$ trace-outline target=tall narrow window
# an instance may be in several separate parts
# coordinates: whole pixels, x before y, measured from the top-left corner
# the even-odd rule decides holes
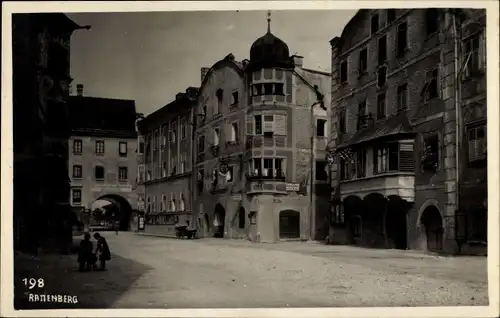
[[[380,88],[384,87],[385,83],[386,85],[387,73],[387,67],[383,66],[377,70],[377,86]]]
[[[342,61],[340,64],[340,82],[342,83],[346,83],[348,80],[348,72],[347,61]]]
[[[486,159],[486,127],[485,125],[479,125],[481,126],[473,127],[468,129],[468,152],[469,162],[472,162]]]
[[[186,120],[184,117],[181,121],[180,125],[182,126],[180,126],[181,132],[181,140],[187,139],[186,138]]]
[[[376,33],[379,29],[379,15],[377,14],[373,14],[371,18],[371,34],[372,34]]]
[[[357,173],[356,177],[358,178],[362,178],[366,176],[366,149],[362,148],[356,151],[356,173]]]
[[[380,65],[386,62],[387,58],[387,39],[385,35],[378,39],[378,61],[379,65]]]
[[[425,14],[425,22],[427,35],[430,35],[438,31],[439,25],[439,12],[437,8],[429,8],[431,9],[426,9]]]
[[[232,182],[234,179],[234,167],[232,166],[228,166],[228,171],[226,175],[226,181],[228,182]]]
[[[339,132],[341,133],[345,133],[346,131],[346,110],[345,108],[341,108],[339,112]]]
[[[397,30],[397,55],[400,56],[404,55],[405,51],[406,51],[408,43],[407,42],[407,24],[408,23],[404,22],[400,24],[399,23]]]
[[[326,135],[326,122],[328,122],[324,119],[317,119],[316,132],[316,136],[319,137],[325,137]]]
[[[407,84],[406,83],[399,86],[398,85],[397,92],[397,110],[400,111],[407,110],[408,106],[407,104],[408,100]]]
[[[82,165],[73,165],[73,178],[82,178]]]
[[[359,54],[359,70],[360,74],[361,74],[367,71],[368,56],[367,49],[368,48],[365,48],[361,50]]]
[[[363,101],[358,104],[358,115],[357,113],[358,118],[357,125],[358,129],[362,128],[365,124],[366,108],[366,101]]]
[[[238,125],[236,122],[231,124],[231,132],[230,141],[233,142],[237,142],[238,140],[238,133],[239,135],[238,129]]]
[[[273,171],[273,159],[269,158],[264,158],[263,161],[263,165],[264,167],[263,172],[263,176],[266,177],[272,177]]]
[[[262,135],[262,117],[261,115],[257,115],[255,116],[254,117],[254,134],[257,135]]]
[[[122,157],[126,157],[127,155],[127,142],[119,142],[119,156]]]
[[[233,105],[233,106],[238,104],[239,102],[239,95],[238,91],[236,91],[232,93],[232,100],[231,105]]]
[[[128,168],[126,167],[119,167],[119,179],[120,181],[124,181],[128,179]]]
[[[218,114],[222,105],[223,101],[223,91],[222,89],[218,89],[216,92],[216,95],[217,101],[215,105],[214,112],[214,114]]]
[[[177,122],[175,121],[173,121],[170,126],[171,127],[170,140],[171,143],[176,143],[177,141]]]
[[[73,204],[81,204],[82,197],[82,193],[81,189],[73,189],[72,192],[72,200]]]
[[[283,179],[285,178],[285,174],[284,163],[283,164],[284,159],[280,158],[275,158],[274,161],[275,177],[278,178]]]
[[[464,51],[465,49],[464,63],[467,59],[467,63],[465,67],[465,76],[470,76],[482,67],[484,57],[480,52],[480,36],[478,35],[471,38],[464,42]]]
[[[433,134],[423,139],[422,152],[422,158],[421,163],[423,171],[431,171],[435,172],[439,166],[439,138],[437,134]]]
[[[426,76],[427,78],[426,100],[430,100],[438,97],[439,93],[438,82],[438,70],[437,68],[430,71],[428,71]]]
[[[76,154],[81,154],[82,152],[82,140],[80,139],[77,139],[73,140],[73,153]]]
[[[138,151],[140,155],[143,154],[144,154],[145,148],[145,144],[143,140],[140,140],[139,143],[139,149]]]
[[[102,166],[96,166],[95,169],[95,179],[98,180],[103,180],[104,178],[104,167]]]
[[[385,93],[382,93],[377,96],[377,119],[382,119],[386,117],[386,97]]]
[[[95,141],[95,153],[100,155],[104,154],[105,149],[104,146],[104,140],[99,140]]]
[[[254,158],[253,161],[253,171],[255,176],[261,176],[262,174],[262,162],[261,158]]]

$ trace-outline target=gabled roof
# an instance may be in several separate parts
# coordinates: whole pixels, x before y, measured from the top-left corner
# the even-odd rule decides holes
[[[95,97],[77,96],[70,96],[68,100],[68,109],[70,121],[70,126],[74,135],[110,137],[135,138],[136,134],[135,126],[136,116],[135,100],[127,100]]]
[[[337,147],[337,150],[367,142],[392,136],[406,134],[416,134],[410,123],[407,117],[406,111],[394,116],[389,118],[385,121],[372,127],[363,129],[359,131],[352,137],[347,141]]]

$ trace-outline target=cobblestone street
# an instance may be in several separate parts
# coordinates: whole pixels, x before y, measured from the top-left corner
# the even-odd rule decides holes
[[[55,292],[79,295],[79,306],[90,308],[102,307],[113,308],[177,308],[264,307],[397,306],[488,305],[487,288],[486,258],[476,257],[442,258],[409,251],[383,250],[373,250],[342,246],[328,246],[313,242],[287,242],[275,244],[253,244],[246,241],[237,241],[210,239],[196,240],[179,240],[136,235],[132,233],[121,233],[117,236],[110,232],[105,234],[111,247],[112,259],[107,272],[77,273],[75,256],[41,256],[33,276],[44,276],[47,288]]]

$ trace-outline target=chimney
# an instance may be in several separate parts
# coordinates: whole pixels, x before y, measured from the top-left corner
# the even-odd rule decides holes
[[[202,67],[201,70],[201,83],[203,83],[203,81],[207,74],[210,69],[209,67]]]
[[[83,96],[83,84],[77,84],[76,89],[77,87],[77,96],[81,96],[79,97]]]
[[[303,64],[303,56],[295,55],[292,56],[295,66],[299,68],[302,68]]]

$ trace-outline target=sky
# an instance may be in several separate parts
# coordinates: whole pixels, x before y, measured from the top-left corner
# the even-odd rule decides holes
[[[250,47],[255,40],[267,32],[267,11],[195,11],[193,12],[134,12],[112,13],[71,13],[67,15],[80,25],[91,25],[91,30],[78,30],[74,32],[71,41],[71,74],[73,78],[73,91],[76,92],[76,84],[84,84],[84,96],[129,99],[135,100],[137,112],[149,114],[172,101],[178,92],[184,92],[188,86],[200,86],[200,67],[210,67],[231,52],[237,60],[248,59]],[[304,56],[304,67],[312,69],[329,71],[331,67],[331,54],[329,40],[341,34],[343,28],[357,10],[289,10],[271,12],[271,32],[289,45],[290,53]]]

